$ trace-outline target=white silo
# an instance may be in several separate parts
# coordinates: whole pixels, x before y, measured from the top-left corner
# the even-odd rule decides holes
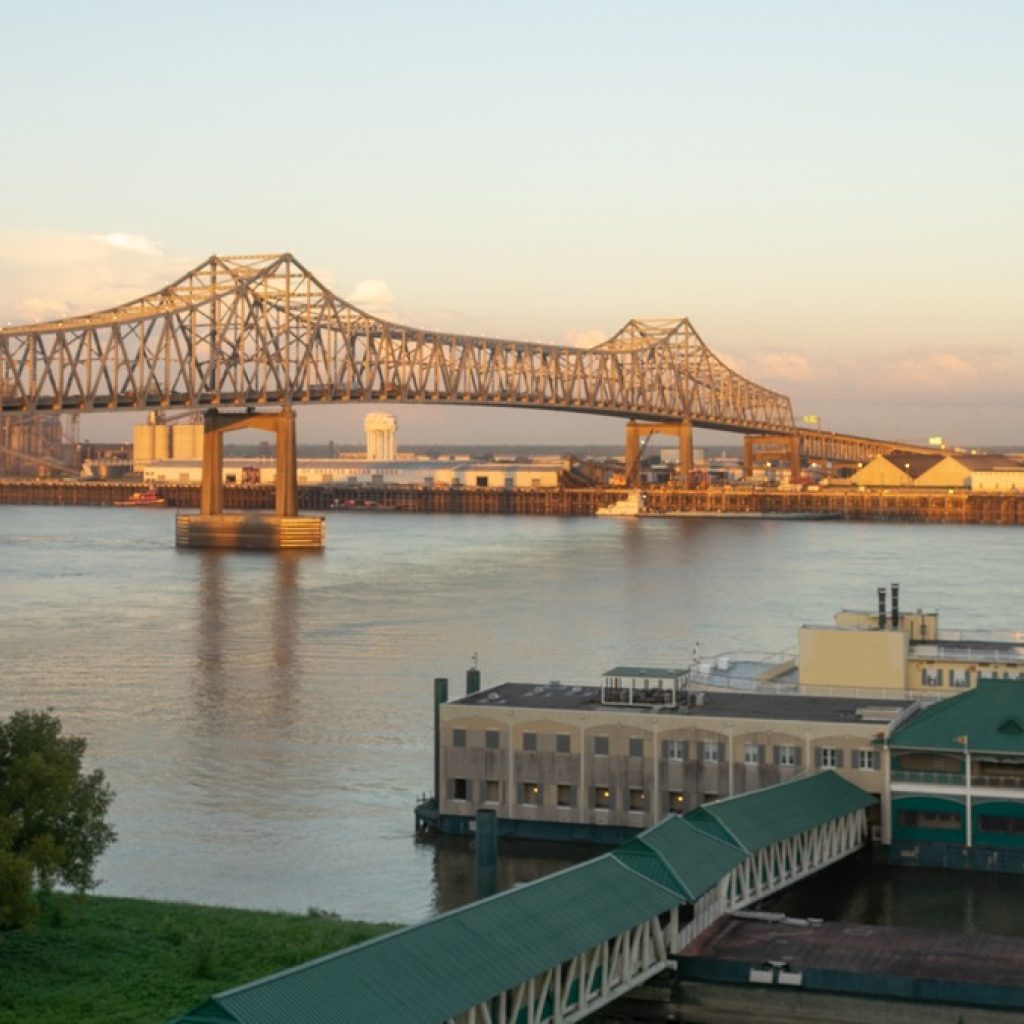
[[[366,437],[366,455],[367,461],[383,462],[395,460],[397,452],[396,443],[396,417],[390,413],[375,412],[367,414],[364,420],[364,429]]]

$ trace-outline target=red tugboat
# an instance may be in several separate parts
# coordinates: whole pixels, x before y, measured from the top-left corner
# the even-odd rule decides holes
[[[133,492],[128,499],[120,501],[115,501],[114,505],[118,507],[161,507],[167,504],[166,499],[153,489]]]

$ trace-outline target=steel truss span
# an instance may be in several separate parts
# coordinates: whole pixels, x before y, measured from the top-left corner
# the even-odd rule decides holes
[[[328,290],[289,254],[213,257],[166,288],[125,305],[97,313],[0,331],[0,410],[9,412],[78,411],[333,402],[416,402],[564,410],[742,431],[793,434],[794,424],[790,399],[735,374],[706,346],[687,319],[632,320],[607,342],[587,349],[450,334],[394,324],[361,311]]]

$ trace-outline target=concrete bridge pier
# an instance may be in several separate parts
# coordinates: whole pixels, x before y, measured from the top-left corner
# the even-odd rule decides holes
[[[790,482],[796,484],[802,481],[801,448],[800,437],[795,434],[791,436],[775,435],[744,435],[743,460],[743,470],[744,478],[750,480],[756,465],[777,465],[784,463],[788,465]]]
[[[640,484],[641,462],[643,448],[654,434],[664,434],[677,437],[679,448],[679,466],[680,476],[685,481],[694,468],[693,449],[693,431],[692,422],[688,420],[681,420],[675,423],[645,423],[634,420],[627,422],[624,470],[624,483],[629,488],[637,488]]]
[[[207,412],[204,418],[203,462],[199,515],[178,515],[176,523],[176,544],[181,547],[209,547],[271,549],[288,548],[322,548],[324,541],[324,517],[299,516],[297,505],[297,467],[295,413],[289,406],[272,413],[258,413],[251,409],[243,413],[225,413],[215,409]],[[256,429],[270,431],[276,435],[275,511],[273,515],[224,512],[223,458],[223,437],[226,432],[242,429]]]

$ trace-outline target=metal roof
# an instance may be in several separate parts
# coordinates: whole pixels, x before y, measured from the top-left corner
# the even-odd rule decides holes
[[[683,668],[666,668],[617,666],[603,673],[604,677],[624,677],[674,679],[685,675],[688,670]]]
[[[979,679],[977,687],[955,697],[945,699],[916,713],[890,735],[888,743],[891,748],[904,748],[963,751],[965,745],[960,738],[965,737],[970,750],[997,753],[1024,753],[1024,681],[1006,679]]]
[[[613,856],[656,880],[667,879],[662,883],[679,889],[688,901],[694,902],[747,856],[746,852],[724,838],[718,838],[680,816],[671,816],[613,851]]]
[[[830,769],[813,775],[701,806],[686,815],[686,820],[718,837],[728,836],[743,850],[750,853],[875,803],[874,798]]]
[[[418,924],[217,995],[177,1020],[177,1024],[302,1022],[306,1024],[408,1024],[412,1021],[441,1021],[681,903],[680,892],[662,886],[608,853],[588,862]]]
[[[682,817],[670,817],[613,852],[432,919],[216,995],[176,1020],[176,1024],[399,1024],[447,1019],[679,904],[697,900],[752,851],[874,803],[874,798],[829,771],[702,807]]]

